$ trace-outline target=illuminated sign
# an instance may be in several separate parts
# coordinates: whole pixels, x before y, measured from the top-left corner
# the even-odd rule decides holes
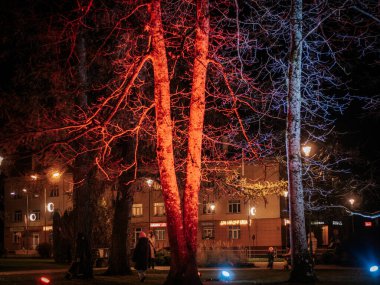
[[[226,221],[220,221],[220,225],[222,226],[229,225],[247,225],[248,223],[248,221],[246,220],[228,220]]]
[[[336,225],[341,226],[343,225],[342,221],[332,221],[332,225]]]
[[[156,228],[165,227],[168,225],[165,223],[151,223],[150,226],[152,228]]]
[[[365,227],[372,227],[372,222],[371,221],[368,221],[364,222]]]
[[[51,202],[47,204],[47,208],[48,212],[53,212],[54,210],[54,203]]]
[[[44,226],[43,229],[43,231],[52,231],[53,229],[53,227],[51,226]]]
[[[322,221],[312,221],[311,224],[314,225],[323,225],[326,224]]]
[[[29,217],[29,218],[31,221],[35,221],[37,217],[35,213],[31,213]]]

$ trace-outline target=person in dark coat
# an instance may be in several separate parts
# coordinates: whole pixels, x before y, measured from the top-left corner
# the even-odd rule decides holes
[[[275,252],[273,247],[269,247],[267,254],[268,258],[268,263],[267,268],[272,269],[273,269],[274,258],[275,256]]]
[[[149,241],[145,233],[146,232],[140,232],[139,239],[134,250],[132,259],[135,263],[135,269],[137,270],[140,281],[140,282],[144,282],[144,281],[146,277],[146,273],[145,273],[148,268],[151,253],[150,252],[150,248]]]

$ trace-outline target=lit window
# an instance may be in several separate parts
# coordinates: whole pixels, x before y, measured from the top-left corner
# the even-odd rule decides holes
[[[241,212],[240,207],[240,201],[238,200],[231,200],[233,201],[229,201],[229,213],[239,213]]]
[[[165,214],[165,208],[164,203],[154,203],[154,216],[164,216]]]
[[[211,214],[215,213],[215,206],[214,202],[203,201],[203,214]]]
[[[212,227],[203,227],[202,238],[203,239],[213,239],[215,238],[214,233],[214,228]]]
[[[59,195],[59,187],[58,185],[54,185],[51,187],[50,196],[51,197],[58,197]]]
[[[143,214],[143,205],[141,204],[133,204],[132,209],[132,216],[135,217],[142,216]]]
[[[18,210],[14,212],[14,222],[22,222],[22,211],[20,210]]]
[[[229,239],[240,239],[240,226],[229,226]]]
[[[165,229],[155,229],[154,232],[155,232],[156,240],[165,240]]]

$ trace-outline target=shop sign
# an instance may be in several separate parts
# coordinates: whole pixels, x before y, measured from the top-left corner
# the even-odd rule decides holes
[[[222,226],[229,225],[247,225],[248,223],[248,221],[246,220],[227,220],[225,221],[220,221],[220,225]]]
[[[43,226],[43,231],[52,231],[53,229],[53,227],[51,226]]]
[[[332,225],[341,226],[343,225],[342,221],[332,221]]]
[[[365,227],[372,227],[372,222],[371,221],[368,221],[364,222]]]
[[[312,220],[311,225],[323,225],[326,224],[322,221],[313,221]]]
[[[152,228],[160,228],[165,227],[168,225],[165,223],[151,223],[150,226]]]

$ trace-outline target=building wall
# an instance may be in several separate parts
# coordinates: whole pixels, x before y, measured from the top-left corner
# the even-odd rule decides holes
[[[51,242],[52,224],[52,214],[49,210],[59,211],[61,214],[66,210],[72,209],[72,201],[71,197],[72,189],[72,176],[69,174],[64,174],[54,179],[40,176],[35,180],[29,177],[15,177],[6,179],[5,184],[4,202],[5,204],[5,217],[4,240],[5,247],[9,252],[25,250],[31,251],[35,249],[38,244],[44,242]],[[20,212],[16,217],[16,211]],[[50,205],[45,209],[45,205]],[[49,203],[53,203],[53,206]]]

